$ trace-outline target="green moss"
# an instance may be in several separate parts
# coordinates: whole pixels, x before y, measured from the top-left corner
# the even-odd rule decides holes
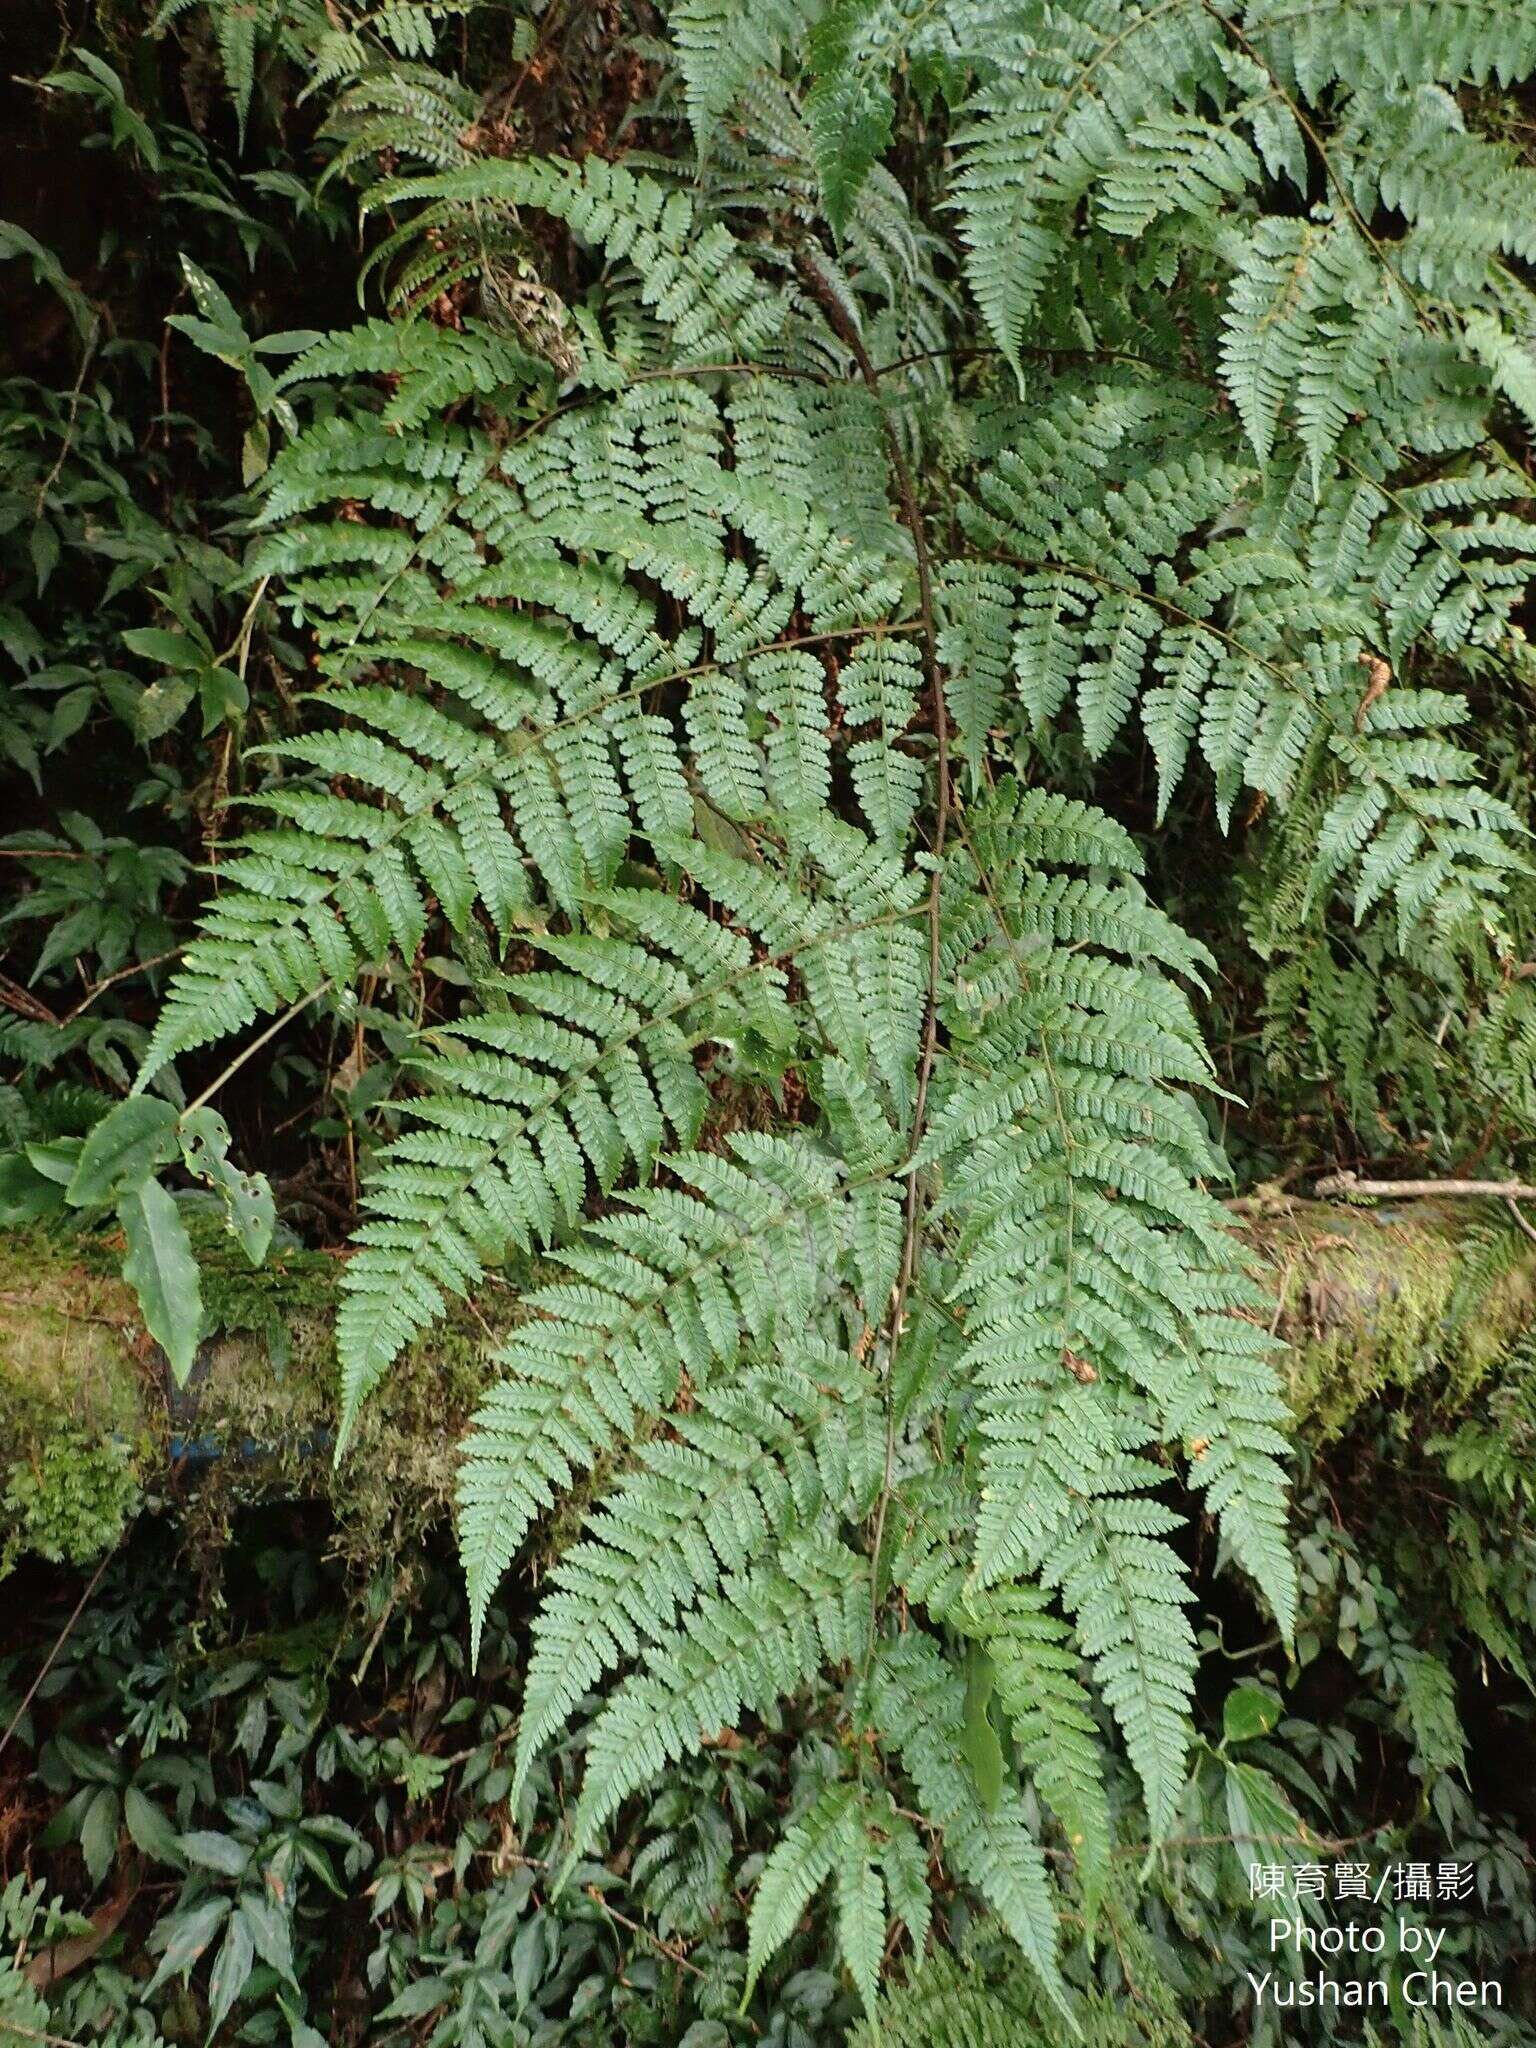
[[[140,1491],[129,1446],[120,1439],[89,1434],[78,1428],[63,1428],[39,1445],[34,1460],[12,1462],[0,1498],[0,1517],[6,1530],[0,1548],[0,1580],[7,1576],[24,1553],[33,1552],[51,1561],[84,1566],[122,1541],[128,1522],[139,1511]]]
[[[1284,1215],[1255,1224],[1250,1232],[1278,1280],[1277,1333],[1287,1340],[1287,1389],[1297,1424],[1312,1442],[1327,1442],[1342,1433],[1366,1405],[1391,1391],[1412,1395],[1442,1419],[1462,1408],[1536,1316],[1536,1256],[1521,1256],[1499,1269],[1469,1302],[1465,1287],[1469,1217],[1466,1207],[1420,1202],[1396,1209],[1313,1203],[1291,1203]]]
[[[123,1515],[109,1506],[126,1485],[149,1502],[174,1491],[178,1512],[212,1535],[241,1507],[277,1498],[319,1498],[334,1512],[337,1548],[366,1571],[451,1510],[458,1436],[492,1375],[489,1355],[517,1312],[513,1293],[497,1289],[481,1313],[464,1308],[403,1358],[368,1405],[353,1443],[338,1467],[332,1454],[336,1407],[334,1311],[342,1261],[298,1246],[278,1247],[261,1269],[252,1269],[215,1216],[191,1209],[187,1219],[200,1264],[209,1332],[188,1388],[176,1391],[116,1270],[120,1249],[109,1237],[60,1240],[43,1233],[0,1234],[0,1292],[5,1310],[0,1339],[0,1472],[23,1473],[22,1489],[75,1472],[83,1443],[103,1447],[97,1487],[97,1546],[117,1540]],[[44,1549],[28,1532],[36,1521],[28,1494],[28,1514],[13,1509],[17,1548]],[[82,1532],[60,1554],[79,1562]],[[82,1497],[79,1530],[92,1525]]]
[[[132,1295],[119,1279],[99,1274],[73,1256],[76,1249],[40,1231],[0,1232],[0,1462],[10,1458],[40,1416],[65,1413],[85,1428],[135,1438],[145,1426],[141,1387],[129,1353],[140,1322]]]

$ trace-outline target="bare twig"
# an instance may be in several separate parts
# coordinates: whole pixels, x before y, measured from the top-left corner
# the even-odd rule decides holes
[[[331,977],[327,977],[316,988],[293,1003],[239,1053],[187,1107],[186,1116],[204,1106],[226,1084],[228,1080],[291,1021],[311,1004],[328,992],[332,985]]]
[[[58,1657],[101,1579],[113,1553],[109,1551],[101,1559],[44,1662],[22,1699],[0,1739],[0,1755],[4,1752],[28,1708]]]
[[[79,1002],[57,1021],[62,1025],[75,1021],[106,989],[123,981],[148,972],[179,957],[186,948],[178,946],[146,959],[136,961],[104,977],[90,986]]]
[[[47,2044],[47,2048],[85,2048],[85,2044],[70,2038],[42,2031],[22,2024],[8,2017],[0,2016],[0,2040],[13,2036],[19,2039],[38,2043]]]
[[[0,974],[0,1004],[31,1021],[57,1027],[62,1022],[47,1004],[4,974]]]
[[[1355,1196],[1404,1199],[1441,1197],[1494,1199],[1509,1202],[1536,1199],[1536,1185],[1516,1180],[1469,1179],[1464,1178],[1383,1180],[1361,1178],[1352,1172],[1344,1171],[1326,1177],[1315,1184],[1314,1193],[1319,1198]]]
[[[71,1306],[49,1302],[48,1306],[51,1313],[59,1314],[66,1322],[81,1322],[99,1325],[121,1332],[136,1327],[136,1319],[117,1317],[77,1309]],[[35,1308],[42,1297],[0,1288],[0,1301],[26,1308]]]
[[[92,331],[83,350],[79,367],[70,396],[66,423],[57,458],[36,495],[34,517],[41,519],[50,490],[57,479],[69,454],[74,438],[85,377],[94,357],[101,329],[98,321],[93,323]]]
[[[658,1953],[676,1966],[703,1979],[707,1974],[677,1948],[668,1945],[643,1925],[610,1905],[595,1884],[590,1884],[584,1888],[588,1897],[606,1917],[650,1943]]]

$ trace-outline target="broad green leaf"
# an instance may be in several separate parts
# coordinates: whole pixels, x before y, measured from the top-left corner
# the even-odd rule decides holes
[[[201,673],[197,684],[203,715],[203,730],[205,738],[221,724],[243,716],[249,706],[249,691],[243,680],[231,670],[212,666]]]
[[[133,728],[137,737],[144,742],[161,737],[179,722],[196,695],[196,684],[190,672],[181,672],[149,684],[141,692],[134,707]]]
[[[443,1977],[423,1977],[415,1980],[406,1987],[379,2016],[383,2020],[402,2018],[418,2018],[439,2008],[450,2000],[454,1994],[451,1982]]]
[[[250,1865],[252,1850],[231,1836],[212,1830],[194,1830],[180,1835],[176,1840],[180,1854],[193,1864],[226,1876],[241,1877]]]
[[[139,1183],[175,1155],[178,1113],[174,1106],[158,1098],[137,1095],[117,1104],[88,1133],[66,1193],[70,1203],[78,1207],[108,1201],[120,1187]]]
[[[228,1159],[230,1136],[227,1124],[216,1112],[206,1107],[193,1111],[181,1121],[180,1136],[184,1161],[189,1171],[213,1187],[225,1204],[228,1226],[254,1267],[260,1264],[270,1243],[275,1221],[275,1203],[267,1177],[243,1172]]]
[[[302,353],[320,343],[325,337],[321,331],[309,329],[279,331],[260,337],[254,344],[255,350],[259,353],[292,355]]]
[[[1307,1836],[1297,1811],[1276,1779],[1268,1772],[1246,1762],[1228,1760],[1225,1773],[1227,1819],[1240,1862],[1283,1861],[1297,1853],[1296,1844]]]
[[[176,1831],[160,1807],[135,1785],[129,1785],[123,1795],[123,1816],[129,1835],[143,1854],[159,1863],[177,1865],[183,1862]]]
[[[290,2028],[290,2048],[328,2048],[324,2037],[313,2027],[300,2017],[289,2000],[279,1997],[277,2002]]]
[[[995,1810],[1003,1789],[1005,1767],[1001,1744],[989,1713],[995,1682],[993,1660],[979,1644],[968,1640],[965,1651],[966,1692],[964,1721],[961,1740],[963,1753],[970,1766],[982,1804],[989,1811]]]
[[[144,1987],[143,1996],[147,1997],[172,1976],[188,1972],[205,1950],[231,1911],[231,1900],[221,1895],[187,1912],[179,1912],[156,1928],[151,1945],[156,1946],[163,1929],[164,1940],[160,1963],[153,1976]]]
[[[88,1746],[62,1731],[53,1738],[52,1749],[59,1760],[64,1763],[75,1777],[90,1783],[113,1785],[121,1784],[124,1774],[122,1762],[109,1751]]]
[[[123,1277],[136,1292],[148,1331],[165,1352],[178,1385],[186,1382],[194,1361],[203,1319],[199,1274],[183,1222],[172,1197],[153,1179],[122,1194],[117,1209],[128,1242],[122,1268]]]
[[[93,1884],[99,1885],[107,1875],[115,1859],[121,1810],[119,1796],[115,1788],[103,1785],[95,1794],[86,1810],[80,1833],[81,1852]]]
[[[163,628],[149,627],[129,630],[122,635],[124,644],[133,652],[144,658],[174,670],[201,668],[206,659],[206,651],[188,634]]]
[[[73,1178],[83,1147],[83,1140],[70,1138],[27,1143],[24,1147],[26,1157],[38,1174],[66,1189]]]
[[[0,1225],[23,1225],[44,1220],[60,1213],[66,1205],[64,1192],[54,1178],[39,1171],[24,1151],[0,1153]]]
[[[1243,1742],[1271,1733],[1281,1717],[1281,1703],[1273,1691],[1255,1684],[1245,1683],[1234,1688],[1227,1696],[1223,1709],[1223,1734],[1228,1742]]]
[[[222,1946],[211,1971],[209,1981],[209,2034],[215,2033],[226,2018],[249,1978],[254,1958],[254,1947],[251,1930],[238,1914],[229,1920]]]
[[[182,270],[198,312],[204,319],[240,338],[248,346],[243,323],[233,303],[221,287],[183,252],[180,258]]]
[[[274,1899],[262,1892],[246,1891],[241,1896],[238,1907],[238,1916],[248,1929],[256,1952],[264,1962],[297,1988],[293,1961],[291,1929],[287,1915]]]

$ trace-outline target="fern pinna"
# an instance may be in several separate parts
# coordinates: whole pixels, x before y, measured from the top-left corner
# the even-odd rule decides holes
[[[1091,765],[1141,732],[1163,814],[1191,776],[1288,848],[1291,925],[1353,919],[1396,955],[1500,948],[1502,894],[1525,865],[1514,816],[1481,785],[1455,677],[1527,669],[1513,608],[1536,553],[1528,477],[1502,432],[1533,400],[1533,176],[1477,130],[1458,89],[1536,66],[1536,12],[1523,5],[1200,4],[777,8],[676,0],[654,118],[693,124],[698,167],[493,159],[400,125],[376,82],[337,117],[348,171],[367,180],[395,312],[314,346],[284,381],[312,417],[271,464],[251,559],[310,637],[320,678],[298,731],[278,742],[156,1030],[140,1085],[213,1040],[346,992],[385,963],[451,956],[465,1000],[418,1029],[366,1183],[338,1328],[344,1433],[401,1350],[498,1268],[524,1311],[464,1450],[460,1530],[476,1625],[539,1520],[577,1490],[584,1518],[546,1577],[525,1679],[516,1778],[596,1695],[569,1854],[586,1854],[623,1802],[722,1728],[796,1704],[838,1734],[843,1763],[790,1817],[758,1880],[746,1988],[823,1886],[852,1979],[869,2005],[899,1927],[920,1956],[931,1924],[932,1848],[1011,1933],[1070,2026],[1055,1930],[1065,1886],[1091,1921],[1109,1892],[1116,1835],[1162,1839],[1177,1821],[1197,1660],[1178,1501],[1196,1497],[1288,1636],[1284,1413],[1258,1288],[1228,1230],[1198,1015],[1209,959],[1149,898],[1131,833],[1031,774],[1035,742],[1066,727]],[[880,160],[920,90],[949,133],[948,187],[910,198]],[[563,297],[535,275],[559,236]]]

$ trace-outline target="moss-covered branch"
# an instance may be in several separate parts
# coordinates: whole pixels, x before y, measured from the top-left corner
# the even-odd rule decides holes
[[[253,1499],[321,1497],[334,1509],[339,1543],[360,1562],[372,1560],[444,1513],[451,1498],[456,1439],[488,1377],[492,1311],[455,1317],[413,1352],[372,1403],[344,1462],[333,1461],[335,1258],[299,1249],[279,1251],[253,1273],[226,1238],[198,1246],[211,1331],[186,1389],[175,1389],[162,1355],[146,1335],[131,1291],[116,1277],[110,1247],[81,1249],[33,1234],[0,1234],[0,1528],[7,1529],[0,1572],[25,1549],[84,1563],[117,1534],[139,1504],[185,1508],[216,1521]]]
[[[334,1511],[339,1541],[361,1563],[383,1555],[411,1531],[445,1514],[451,1499],[456,1442],[490,1373],[491,1340],[511,1318],[494,1300],[463,1312],[412,1353],[367,1409],[355,1443],[339,1467],[333,1462],[335,1258],[291,1248],[254,1273],[222,1239],[201,1247],[213,1336],[205,1343],[190,1387],[176,1392],[109,1255],[25,1233],[0,1238],[0,1570],[26,1550],[88,1562],[140,1504],[173,1506],[217,1521],[251,1498],[323,1498]],[[1341,1434],[1365,1405],[1395,1390],[1444,1420],[1459,1412],[1536,1315],[1536,1246],[1511,1233],[1497,1259],[1487,1259],[1494,1213],[1484,1204],[1430,1200],[1366,1206],[1273,1197],[1245,1201],[1242,1228],[1273,1277],[1276,1332],[1288,1342],[1287,1383],[1300,1432],[1319,1445]]]
[[[1364,1405],[1393,1388],[1447,1417],[1461,1409],[1536,1315],[1536,1246],[1514,1231],[1495,1205],[1448,1199],[1366,1204],[1281,1200],[1250,1205],[1243,1227],[1271,1273],[1276,1296],[1276,1330],[1288,1342],[1288,1388],[1298,1426],[1313,1441],[1340,1434]]]

